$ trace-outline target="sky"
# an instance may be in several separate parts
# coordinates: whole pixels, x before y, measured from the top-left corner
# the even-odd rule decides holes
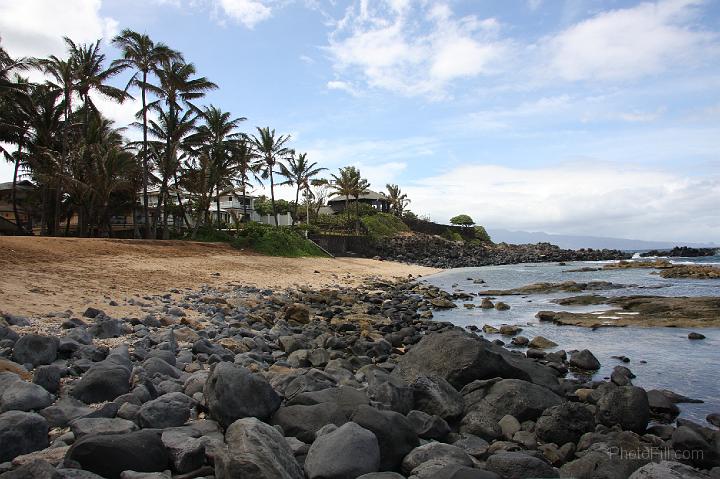
[[[219,85],[205,100],[247,120],[242,129],[251,134],[256,126],[269,126],[292,137],[292,147],[330,170],[355,164],[378,191],[388,183],[398,183],[411,199],[410,210],[442,223],[458,213],[470,214],[477,223],[493,228],[670,241],[720,242],[720,2],[712,0],[605,1],[587,0],[143,0],[0,0],[0,34],[4,47],[14,56],[64,55],[63,34],[80,43],[102,38],[109,59],[118,55],[107,41],[124,28],[140,31],[184,53],[200,73]],[[99,99],[102,111],[122,127],[133,121],[139,102],[129,101],[121,105]],[[10,165],[1,164],[0,180],[11,179]],[[120,75],[114,82],[123,86],[129,75]]]

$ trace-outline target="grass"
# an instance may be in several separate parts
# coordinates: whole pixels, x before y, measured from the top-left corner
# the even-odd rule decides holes
[[[360,219],[367,230],[369,235],[373,237],[385,237],[394,236],[399,233],[409,231],[410,229],[401,219],[393,215],[385,213],[380,213],[370,216],[365,216]]]
[[[271,256],[294,257],[327,257],[326,253],[302,236],[299,232],[287,227],[280,228],[276,228],[272,226],[253,223],[246,225],[231,242],[234,247],[241,248],[250,248],[258,252]]]

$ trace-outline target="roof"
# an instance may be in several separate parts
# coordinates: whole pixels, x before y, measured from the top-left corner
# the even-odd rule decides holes
[[[368,200],[373,201],[382,200],[387,201],[388,197],[384,193],[380,193],[370,190],[369,190],[364,194],[359,196],[358,200]],[[341,196],[335,196],[327,201],[328,204],[336,202],[344,202],[345,198]],[[354,196],[350,198],[354,200]]]
[[[17,182],[16,187],[20,190],[31,190],[35,188],[34,184],[28,180],[22,180]],[[12,190],[12,182],[4,182],[0,184],[0,191],[5,190]]]

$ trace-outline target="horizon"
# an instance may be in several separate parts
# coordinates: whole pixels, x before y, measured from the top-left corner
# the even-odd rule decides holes
[[[240,126],[245,133],[266,125],[292,137],[291,146],[332,171],[347,165],[358,166],[375,191],[383,191],[385,183],[397,183],[411,197],[410,210],[444,224],[455,214],[466,213],[487,228],[558,234],[690,243],[720,243],[720,63],[720,5],[696,0],[565,2],[534,0],[507,5],[497,0],[479,6],[472,2],[343,2],[337,5],[317,1],[235,0],[156,0],[148,2],[111,0],[73,0],[64,2],[0,0],[2,44],[12,56],[65,55],[62,36],[84,43],[103,38],[102,48],[110,61],[119,55],[107,41],[124,28],[137,30],[180,51],[219,87],[203,101],[249,119]],[[100,110],[122,127],[129,124],[138,108],[138,100],[119,104],[99,100]],[[9,162],[0,165],[0,181],[12,180]],[[112,83],[123,87],[131,73],[122,73]],[[128,129],[127,137],[137,138],[140,130]],[[292,197],[289,188],[278,196]]]

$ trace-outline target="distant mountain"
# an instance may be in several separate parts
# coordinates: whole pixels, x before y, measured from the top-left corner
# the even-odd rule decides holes
[[[668,249],[678,246],[686,246],[700,248],[720,248],[716,243],[697,243],[662,241],[652,241],[618,238],[572,235],[551,234],[543,232],[514,231],[488,228],[488,232],[494,242],[504,242],[514,244],[549,242],[565,249],[577,249],[586,248],[601,249],[605,248],[632,251],[640,251],[654,249]]]

